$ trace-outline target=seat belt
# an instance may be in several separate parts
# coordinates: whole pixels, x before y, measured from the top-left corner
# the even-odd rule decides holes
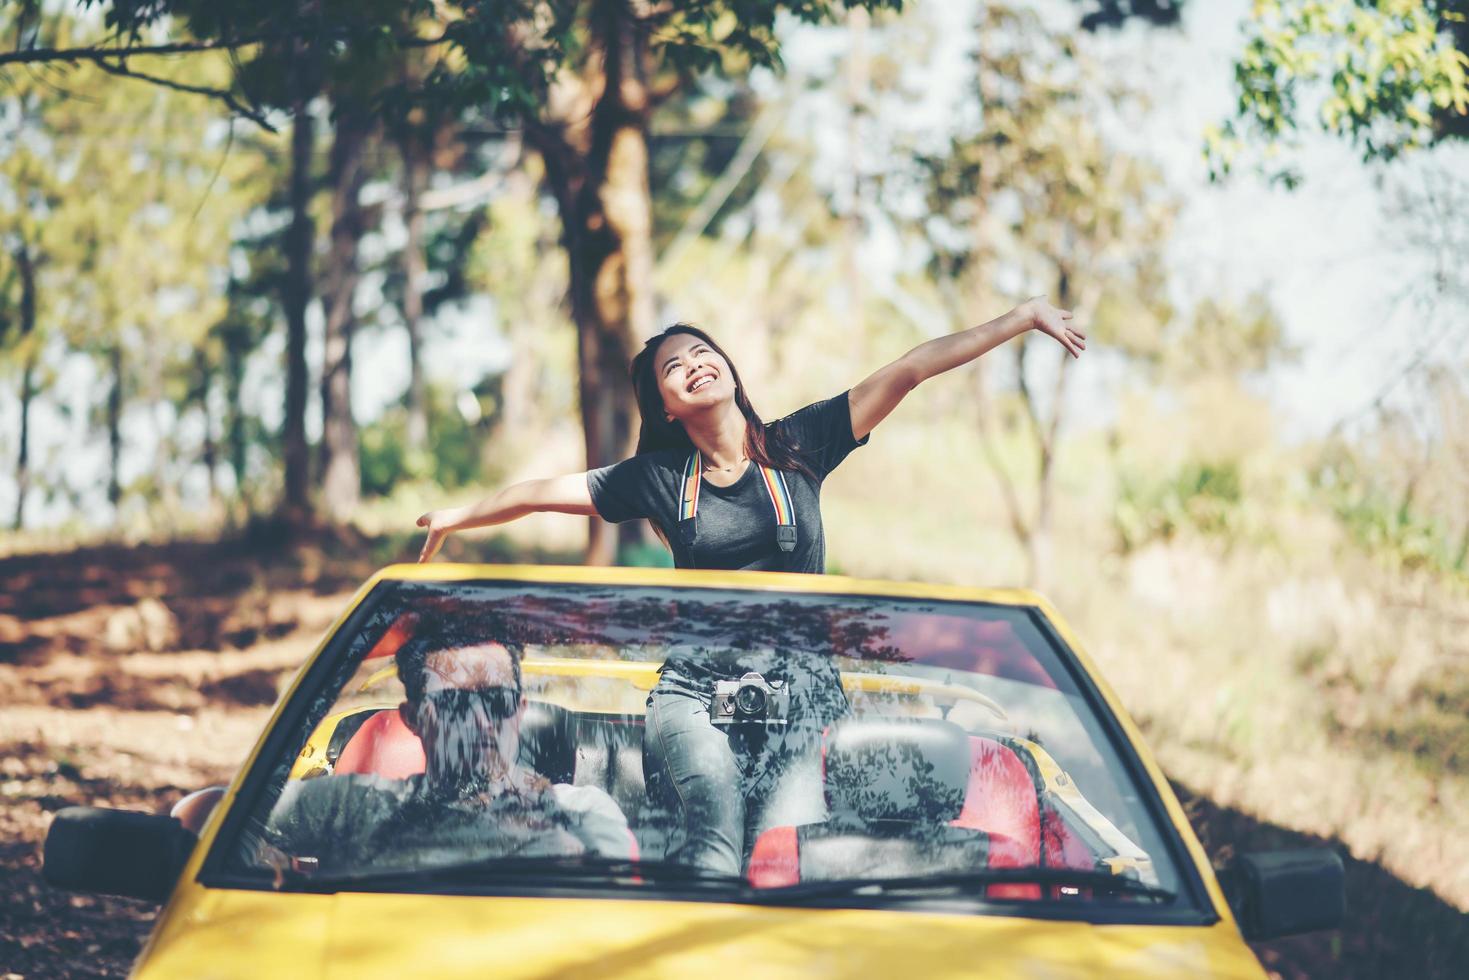
[[[794,505],[782,472],[771,466],[760,464],[759,468],[775,514],[777,547],[783,552],[793,552],[797,538],[794,516]],[[694,539],[695,522],[703,476],[702,455],[696,450],[688,459],[684,468],[683,485],[679,514],[679,528],[686,546],[691,546]]]

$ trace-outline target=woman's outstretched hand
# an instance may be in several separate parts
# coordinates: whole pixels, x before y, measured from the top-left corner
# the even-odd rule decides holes
[[[416,523],[418,527],[425,527],[429,530],[418,559],[420,563],[429,561],[438,552],[447,536],[456,528],[457,511],[452,509],[443,509],[429,512],[419,517]]]
[[[1022,306],[1022,312],[1028,316],[1030,327],[1052,337],[1064,347],[1073,357],[1079,357],[1086,347],[1084,331],[1073,324],[1073,312],[1055,307],[1044,296],[1036,296],[1026,301]]]

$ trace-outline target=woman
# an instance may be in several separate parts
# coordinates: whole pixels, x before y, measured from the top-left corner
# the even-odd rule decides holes
[[[1072,314],[1036,296],[995,320],[917,346],[849,390],[766,425],[756,415],[733,364],[707,333],[685,324],[674,325],[648,341],[630,370],[642,418],[637,453],[628,459],[588,472],[518,483],[468,507],[432,511],[417,520],[428,532],[419,561],[430,560],[452,531],[502,523],[539,510],[601,517],[612,523],[646,517],[671,550],[676,567],[823,573],[825,547],[818,499],[822,481],[919,383],[970,361],[1027,330],[1039,330],[1079,358],[1086,334],[1071,324]],[[726,663],[670,657],[649,700],[644,752],[650,799],[661,795],[679,816],[674,849],[682,860],[716,871],[738,873],[749,842],[760,827],[799,820],[768,798],[782,765],[802,756],[799,732],[809,732],[842,711],[840,681],[830,662],[740,655]],[[778,726],[714,726],[709,715],[716,682],[734,679],[753,669],[770,681],[787,682],[791,723],[769,739]]]

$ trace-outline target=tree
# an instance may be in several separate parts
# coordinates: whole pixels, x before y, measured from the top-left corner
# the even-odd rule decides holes
[[[12,526],[16,531],[22,528],[26,500],[31,484],[30,447],[30,412],[36,394],[41,335],[37,330],[36,275],[37,256],[29,235],[23,229],[9,236],[13,250],[5,254],[0,277],[0,347],[8,356],[21,364],[19,433],[15,468],[16,500]]]
[[[196,373],[192,351],[215,312],[215,276],[222,268],[229,224],[239,203],[238,168],[225,157],[208,124],[224,122],[208,103],[162,86],[151,90],[124,90],[106,73],[90,66],[62,75],[53,66],[30,69],[11,81],[15,92],[0,153],[0,171],[14,206],[0,216],[0,236],[8,237],[9,305],[16,313],[16,352],[22,355],[22,451],[19,455],[17,522],[34,479],[28,414],[34,399],[46,395],[36,373],[80,354],[94,358],[101,380],[87,406],[106,433],[109,461],[107,497],[115,513],[127,490],[118,468],[123,442],[123,415],[138,392],[152,408],[172,401],[182,412],[195,410],[195,398],[178,383],[181,375]],[[15,24],[16,33],[31,43],[67,44],[79,29],[68,13],[54,12]],[[173,456],[177,420],[153,413],[160,462]],[[194,79],[206,80],[220,68],[218,56],[190,66]],[[165,495],[173,491],[161,464],[146,468]]]
[[[290,222],[284,241],[287,268],[280,280],[281,304],[287,325],[285,414],[281,438],[284,475],[281,515],[293,522],[309,519],[314,509],[310,491],[310,454],[305,432],[308,380],[305,359],[307,312],[317,293],[312,261],[317,231],[311,207],[318,185],[313,173],[317,123],[314,105],[321,95],[345,109],[338,121],[330,179],[348,182],[353,193],[336,193],[328,261],[328,365],[321,385],[327,424],[321,459],[328,507],[336,516],[352,504],[357,486],[355,437],[350,410],[351,292],[356,282],[356,239],[362,231],[354,193],[361,188],[360,163],[367,123],[397,85],[395,64],[405,50],[444,42],[445,37],[426,38],[417,33],[421,20],[437,16],[432,2],[304,3],[294,0],[244,4],[118,0],[94,4],[104,10],[110,36],[91,45],[43,47],[32,42],[0,61],[87,61],[110,73],[217,98],[235,111],[268,128],[270,111],[285,109],[291,121]],[[236,69],[226,83],[198,84],[135,68],[138,54],[184,53],[228,49]]]
[[[1101,92],[1114,100],[1129,96],[1125,90],[1108,89],[1103,70],[1087,61],[1073,32],[1050,27],[1032,11],[988,3],[978,21],[974,86],[984,117],[978,131],[957,135],[943,155],[925,158],[934,269],[956,319],[966,316],[975,295],[1011,295],[1024,284],[1052,295],[1061,307],[1074,310],[1100,340],[1134,353],[1145,347],[1167,317],[1162,255],[1173,207],[1154,167],[1111,148],[1097,127],[1085,94]],[[1017,399],[1033,462],[1034,503],[1027,502],[1000,454],[990,404],[980,404],[981,444],[1001,489],[1013,533],[1027,554],[1028,580],[1043,587],[1049,582],[1055,466],[1069,374],[1064,353],[1053,369],[1050,392],[1037,390],[1028,336],[1011,343]]]
[[[67,101],[46,122],[55,139],[50,163],[71,176],[62,189],[65,203],[50,216],[50,229],[69,249],[57,253],[49,274],[50,290],[61,300],[53,306],[52,324],[75,350],[92,354],[105,368],[107,398],[102,412],[109,443],[109,501],[117,508],[126,489],[120,475],[123,412],[135,395],[151,408],[173,403],[186,410],[192,400],[179,380],[195,373],[194,352],[224,308],[218,287],[227,259],[231,225],[250,188],[222,146],[178,139],[178,134],[197,132],[216,117],[196,98],[157,88],[141,101],[92,69],[69,80],[96,102]],[[177,423],[155,413],[157,460],[144,471],[164,498],[175,491],[165,472]],[[93,124],[98,105],[117,129],[103,137]]]
[[[360,486],[357,435],[351,407],[351,348],[357,320],[354,304],[360,277],[358,247],[366,225],[360,198],[366,179],[366,153],[376,134],[377,126],[365,108],[348,103],[339,107],[334,129],[327,182],[331,195],[332,220],[323,283],[325,346],[320,389],[323,425],[321,448],[321,504],[328,517],[344,521],[357,506]]]
[[[263,424],[248,412],[243,400],[247,367],[251,356],[280,323],[280,281],[285,272],[282,244],[284,229],[275,215],[283,206],[287,175],[275,164],[271,155],[263,151],[249,153],[261,165],[257,179],[266,189],[252,207],[243,209],[230,245],[230,272],[223,291],[225,306],[222,317],[211,326],[205,348],[211,369],[218,375],[223,388],[223,447],[233,478],[234,495],[228,513],[237,520],[256,511],[254,487],[258,481],[251,467],[252,450],[266,450],[273,462],[278,461],[278,439],[263,430]]]
[[[47,260],[52,243],[44,240],[47,213],[59,204],[55,176],[36,146],[16,137],[24,127],[53,108],[62,95],[38,78],[18,81],[5,105],[7,137],[0,165],[0,181],[8,205],[0,214],[0,350],[6,354],[6,363],[19,363],[19,427],[15,473],[17,495],[12,526],[19,531],[32,481],[30,412],[37,392],[41,352],[46,333],[39,328],[37,275]]]
[[[1265,169],[1273,179],[1291,188],[1302,179],[1299,170],[1278,162],[1314,113],[1320,130],[1351,141],[1366,161],[1391,161],[1412,150],[1445,140],[1469,137],[1469,4],[1462,0],[1255,0],[1245,25],[1245,46],[1235,63],[1236,113],[1205,131],[1205,152],[1214,179],[1224,179],[1244,157]],[[1088,31],[1119,27],[1133,18],[1161,26],[1178,23],[1185,0],[1077,0],[1086,11],[1081,23]]]
[[[306,507],[304,455],[304,311],[310,293],[307,155],[312,136],[309,103],[332,66],[365,58],[389,58],[408,48],[442,48],[428,72],[405,83],[424,97],[475,109],[486,118],[524,123],[526,139],[544,158],[547,180],[561,210],[573,319],[578,324],[581,406],[589,466],[604,465],[631,451],[635,404],[623,377],[637,339],[652,327],[652,263],[647,140],[649,119],[657,103],[704,70],[779,64],[776,18],[785,12],[808,22],[829,19],[837,12],[832,2],[721,0],[649,5],[619,0],[564,0],[548,3],[373,4],[272,2],[245,4],[204,3],[200,0],[98,0],[117,41],[61,51],[29,47],[0,57],[0,65],[25,60],[89,60],[115,73],[158,79],[134,68],[127,54],[224,48],[249,53],[230,86],[192,86],[265,123],[269,106],[287,106],[293,122],[293,222],[287,249],[289,270],[284,295],[288,324],[284,507],[294,513]],[[611,530],[593,520],[588,560],[604,563],[612,558]],[[901,0],[842,0],[845,8],[901,7]],[[391,103],[392,85],[375,93],[383,104]],[[172,39],[154,38],[166,27]],[[438,33],[419,30],[431,22]]]
[[[1246,26],[1246,45],[1235,66],[1237,114],[1207,133],[1207,150],[1213,174],[1225,176],[1242,153],[1255,146],[1267,158],[1290,146],[1307,121],[1314,105],[1319,129],[1352,142],[1366,161],[1392,161],[1407,152],[1442,140],[1469,137],[1469,5],[1462,0],[1406,0],[1390,4],[1369,0],[1259,0]],[[1275,168],[1273,177],[1292,187],[1302,177],[1288,165]]]

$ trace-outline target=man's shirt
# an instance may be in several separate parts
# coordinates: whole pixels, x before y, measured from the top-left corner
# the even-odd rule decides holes
[[[288,784],[268,819],[265,840],[291,856],[317,858],[319,873],[334,874],[409,866],[429,867],[485,858],[559,856],[587,853],[618,859],[631,858],[633,843],[625,816],[612,798],[599,788],[547,783],[536,777],[527,791],[507,790],[493,797],[450,798],[431,792],[422,774],[401,779],[356,774],[318,777]]]

